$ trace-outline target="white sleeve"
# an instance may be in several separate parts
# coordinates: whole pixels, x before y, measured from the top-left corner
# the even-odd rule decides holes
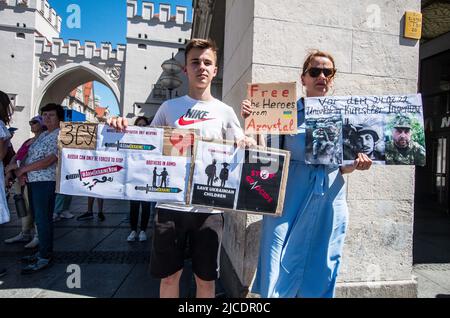
[[[236,141],[241,139],[244,137],[244,133],[242,129],[239,121],[233,109],[230,107],[228,114],[227,127],[226,126],[227,133],[226,131],[227,140],[232,140]]]
[[[167,102],[164,102],[160,107],[154,117],[150,125],[151,127],[162,126],[166,126],[166,116]]]

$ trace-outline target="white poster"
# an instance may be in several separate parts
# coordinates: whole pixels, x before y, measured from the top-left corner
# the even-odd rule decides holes
[[[97,140],[97,149],[103,151],[119,151],[124,150],[132,152],[159,154],[163,154],[163,143],[164,129],[160,128],[130,126],[123,132],[119,132],[107,125],[101,124],[98,125]]]
[[[188,185],[188,179],[190,167],[190,158],[184,157],[173,157],[138,154],[134,153],[129,155],[127,158],[128,167],[127,171],[126,196],[134,200],[163,202],[167,201],[174,202],[185,202],[186,198],[186,192]]]
[[[125,155],[119,152],[116,153],[78,149],[63,148],[61,152],[62,160],[60,174],[60,193],[66,194],[116,199],[125,199],[124,186],[126,178],[126,159]]]
[[[425,143],[421,94],[412,94],[408,95],[362,96],[340,96],[305,98],[306,148],[306,162],[312,164],[352,164],[359,153],[365,153],[375,164],[398,165],[425,165]]]

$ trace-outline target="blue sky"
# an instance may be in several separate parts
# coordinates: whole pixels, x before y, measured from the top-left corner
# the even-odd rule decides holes
[[[69,39],[75,39],[80,40],[82,44],[87,40],[97,42],[97,46],[102,42],[111,42],[114,48],[118,44],[126,44],[126,27],[127,23],[126,16],[126,0],[48,0],[50,4],[62,18],[62,26],[61,37],[66,41]],[[95,81],[95,94],[99,96],[101,101],[102,106],[108,106],[112,114],[118,114],[118,106],[115,98],[109,88]],[[71,4],[79,5],[80,11],[81,28],[71,28],[67,26],[68,17],[74,12],[68,9]],[[155,8],[159,8],[159,3],[171,4],[173,9],[175,10],[175,5],[187,6],[189,8],[188,17],[191,17],[192,11],[192,0],[169,0],[161,1],[157,0],[153,1],[146,0],[146,1],[155,3]],[[142,0],[138,0],[138,14],[141,14]],[[172,14],[176,14],[173,10]]]

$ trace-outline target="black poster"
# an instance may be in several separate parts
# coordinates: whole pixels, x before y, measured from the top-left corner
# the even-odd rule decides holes
[[[253,150],[245,150],[245,163],[243,164],[240,187],[237,205],[237,210],[241,210],[254,211],[260,213],[276,213],[282,179],[283,168],[285,161],[285,155],[281,154],[276,154],[263,151]]]

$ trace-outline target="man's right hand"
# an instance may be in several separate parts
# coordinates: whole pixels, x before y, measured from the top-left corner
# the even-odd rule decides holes
[[[112,117],[114,118],[110,118],[107,120],[107,124],[119,131],[121,131],[125,130],[128,126],[128,120],[124,117]]]
[[[246,99],[242,101],[241,106],[241,115],[244,119],[248,117],[251,113],[251,101],[247,99]]]

